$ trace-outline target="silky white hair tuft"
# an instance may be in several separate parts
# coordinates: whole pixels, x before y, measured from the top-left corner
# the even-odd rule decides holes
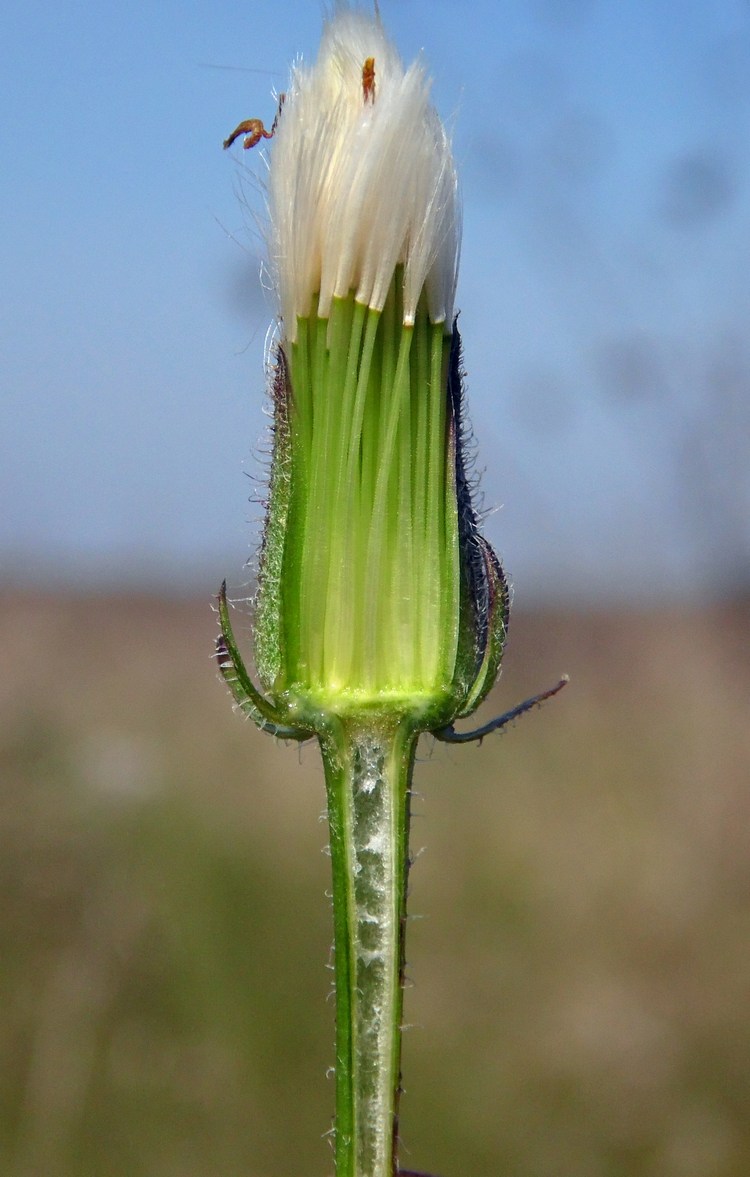
[[[381,311],[398,265],[403,266],[403,320],[412,324],[423,289],[431,321],[452,324],[460,238],[460,215],[456,175],[449,138],[430,100],[430,81],[420,60],[405,68],[375,15],[340,6],[325,24],[318,59],[314,66],[295,65],[280,115],[269,166],[270,260],[279,296],[284,338],[295,339],[297,316],[308,317],[314,297],[319,297],[317,314],[327,318],[332,299],[354,292],[358,302]],[[368,90],[362,74],[369,59],[374,59],[374,81]]]

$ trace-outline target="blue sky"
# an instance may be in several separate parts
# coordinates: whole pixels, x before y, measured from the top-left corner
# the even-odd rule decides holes
[[[721,580],[721,564],[749,551],[750,381],[750,5],[739,0],[669,3],[664,0],[540,0],[460,3],[381,0],[382,16],[405,58],[423,50],[435,78],[435,101],[452,128],[462,179],[465,230],[458,300],[485,507],[496,508],[486,526],[523,597],[661,594]],[[209,590],[225,575],[238,586],[257,535],[259,508],[246,501],[263,470],[263,345],[273,306],[259,285],[262,160],[221,152],[221,140],[241,117],[274,115],[273,89],[283,89],[290,60],[316,53],[322,13],[317,0],[251,3],[11,3],[0,48],[0,193],[3,289],[0,422],[2,434],[0,548],[5,578],[45,581],[82,576],[111,584],[159,579],[173,588]]]

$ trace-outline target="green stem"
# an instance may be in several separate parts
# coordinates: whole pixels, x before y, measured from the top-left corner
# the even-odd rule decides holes
[[[400,1067],[408,839],[411,780],[417,736],[411,719],[379,713],[334,718],[320,739],[327,788],[333,887],[336,1006],[336,1091],[335,1146],[336,1177],[392,1177],[397,1170],[396,1155]]]

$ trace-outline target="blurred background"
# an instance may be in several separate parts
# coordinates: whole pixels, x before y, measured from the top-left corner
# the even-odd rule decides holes
[[[481,749],[420,746],[411,905],[409,952],[402,1164],[449,1177],[744,1177],[750,1169],[750,801],[750,335],[750,4],[734,0],[616,4],[614,0],[382,1],[383,17],[406,58],[424,49],[461,168],[465,226],[459,305],[488,534],[515,583],[515,608],[503,678],[480,719],[571,673],[572,685],[555,701]],[[211,664],[211,595],[225,574],[235,598],[250,595],[267,448],[262,352],[274,300],[262,287],[264,156],[222,153],[221,141],[242,117],[271,118],[291,60],[316,53],[322,8],[311,2],[77,4],[9,1],[0,51],[2,261],[0,601],[0,1168],[11,1177],[274,1177],[329,1173],[332,1037],[323,782],[316,750],[278,746],[235,717]],[[249,613],[236,624],[249,644]]]

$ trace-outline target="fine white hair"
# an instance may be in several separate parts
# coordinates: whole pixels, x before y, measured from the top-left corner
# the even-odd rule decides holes
[[[358,302],[381,311],[398,265],[403,267],[403,320],[412,324],[423,289],[431,321],[452,324],[460,239],[460,215],[456,175],[449,138],[430,100],[430,81],[420,59],[405,69],[376,15],[340,6],[326,23],[317,62],[310,67],[298,63],[293,69],[271,152],[268,188],[271,221],[269,249],[286,339],[295,339],[297,317],[310,315],[313,297],[318,299],[317,314],[327,318],[332,299],[354,293]],[[363,68],[368,59],[374,59],[374,83],[368,94],[363,83]]]

